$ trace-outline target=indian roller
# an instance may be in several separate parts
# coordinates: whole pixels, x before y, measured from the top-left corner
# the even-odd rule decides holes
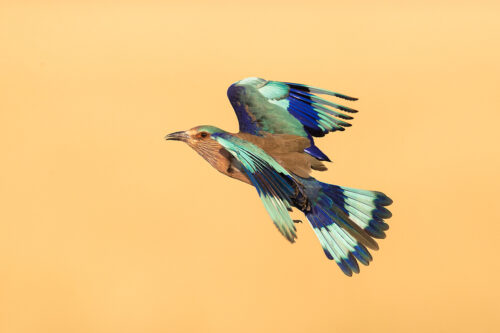
[[[315,144],[314,137],[322,137],[331,132],[344,130],[351,125],[347,122],[357,110],[327,100],[317,95],[327,95],[350,101],[358,99],[335,92],[301,84],[273,81],[252,77],[237,81],[228,88],[227,95],[239,121],[239,133],[230,133],[213,126],[198,126],[186,131],[175,132],[167,135],[165,139],[185,142],[216,169],[223,174],[254,186],[273,222],[284,237],[292,243],[297,239],[295,222],[289,215],[293,207],[302,212],[312,227],[328,259],[334,260],[343,272],[349,276],[360,271],[358,262],[367,266],[373,259],[368,249],[378,250],[376,239],[384,238],[389,227],[384,220],[390,218],[392,214],[386,207],[392,203],[391,199],[382,192],[355,189],[321,182],[311,176],[312,170],[323,171],[327,170],[324,162],[331,161]]]

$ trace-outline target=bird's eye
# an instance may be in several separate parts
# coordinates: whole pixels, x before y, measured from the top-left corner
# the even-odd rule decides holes
[[[206,132],[202,132],[198,134],[199,137],[205,139],[203,138],[207,138],[209,134]]]

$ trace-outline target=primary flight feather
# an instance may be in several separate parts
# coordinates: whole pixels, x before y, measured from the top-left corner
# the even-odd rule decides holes
[[[175,132],[166,136],[166,140],[176,140],[185,142],[221,173],[254,186],[278,230],[292,243],[297,237],[294,222],[289,214],[293,206],[303,212],[313,228],[327,257],[335,261],[344,273],[349,276],[359,272],[358,262],[367,265],[373,259],[368,249],[377,250],[378,245],[374,238],[385,238],[385,232],[389,227],[384,220],[392,216],[386,207],[393,201],[381,192],[362,190],[323,183],[310,176],[312,170],[325,171],[323,161],[331,161],[315,144],[313,137],[321,137],[329,133],[351,126],[347,121],[354,118],[348,114],[358,112],[349,107],[327,100],[317,95],[327,95],[350,101],[357,99],[342,94],[301,84],[272,81],[252,77],[241,80],[231,85],[227,93],[238,118],[240,133],[230,133],[213,126],[198,126],[186,131]]]

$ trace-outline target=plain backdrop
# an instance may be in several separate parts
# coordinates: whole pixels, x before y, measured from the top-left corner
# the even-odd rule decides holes
[[[500,332],[499,306],[500,194],[500,92],[500,6],[497,2],[465,1],[357,2],[335,1],[228,1],[224,2],[112,1],[1,1],[0,12],[0,332],[152,332]],[[248,76],[310,84],[361,98],[350,105],[360,110],[350,129],[318,140],[318,144],[333,160],[328,172],[314,174],[324,182],[386,192],[394,199],[391,227],[371,265],[351,279],[343,275],[334,262],[327,260],[308,222],[298,225],[299,240],[292,246],[277,232],[253,188],[219,174],[186,145],[162,140],[165,134],[209,123],[236,132],[237,120],[226,97],[226,88],[233,82]]]

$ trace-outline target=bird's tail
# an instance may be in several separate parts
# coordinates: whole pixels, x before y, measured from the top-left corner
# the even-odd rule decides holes
[[[385,238],[385,231],[390,227],[383,221],[393,215],[385,206],[391,205],[392,200],[381,192],[362,190],[327,184],[313,179],[303,181],[310,205],[304,212],[316,234],[326,255],[330,260],[334,260],[346,275],[350,276],[354,273],[359,273],[358,261],[366,266],[373,259],[367,248],[374,250],[378,250],[378,245],[374,238]]]

